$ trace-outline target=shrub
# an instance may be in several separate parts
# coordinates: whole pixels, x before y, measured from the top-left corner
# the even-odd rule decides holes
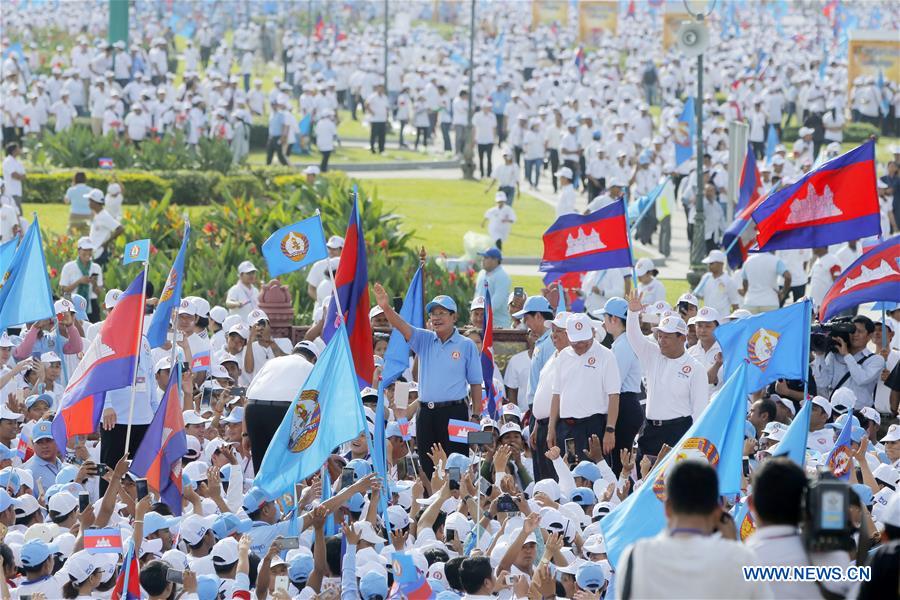
[[[117,171],[80,169],[85,173],[88,185],[105,191],[109,183],[117,179],[123,184],[125,191],[125,201],[129,204],[159,199],[171,188],[170,184],[160,176],[146,172]],[[23,188],[24,202],[45,203],[61,202],[67,189],[72,184],[76,169],[48,173],[29,173],[27,181]]]

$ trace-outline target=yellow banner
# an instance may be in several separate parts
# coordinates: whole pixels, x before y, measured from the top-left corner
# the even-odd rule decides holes
[[[879,73],[883,74],[884,79],[900,83],[900,40],[892,35],[893,39],[853,39],[852,35],[848,45],[848,86],[853,86],[854,80],[858,77],[872,77],[877,80]]]
[[[568,23],[568,2],[565,0],[532,0],[532,26],[536,27],[540,25],[548,25],[555,22],[564,25]]]
[[[578,4],[579,38],[582,43],[593,46],[599,46],[604,36],[615,36],[617,31],[618,3],[614,0],[583,0]]]
[[[672,12],[663,14],[663,46],[664,50],[668,50],[673,44],[677,43],[677,33],[683,22],[692,20],[691,16],[685,12]]]

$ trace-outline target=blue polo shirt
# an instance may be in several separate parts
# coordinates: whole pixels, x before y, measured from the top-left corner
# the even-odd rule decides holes
[[[440,403],[460,400],[469,397],[469,385],[482,384],[482,372],[479,352],[473,341],[463,336],[457,330],[443,343],[433,331],[413,327],[410,339],[410,346],[420,359],[419,395],[423,403]]]
[[[532,406],[534,399],[534,394],[537,389],[540,372],[546,362],[555,353],[555,349],[550,336],[550,327],[548,322],[547,328],[543,334],[536,340],[534,349],[532,355],[529,379],[528,404]]]

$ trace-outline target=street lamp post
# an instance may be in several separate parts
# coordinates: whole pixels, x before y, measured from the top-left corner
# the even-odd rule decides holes
[[[463,161],[462,165],[463,177],[470,180],[474,179],[475,168],[474,159],[474,151],[473,110],[474,61],[475,24],[476,8],[476,4],[475,0],[471,0],[470,17],[469,61],[467,124],[465,128],[466,136],[463,152]]]
[[[388,38],[389,16],[389,0],[384,0],[384,29],[383,33],[384,53],[384,68],[383,72],[384,86],[385,93],[388,94]]]
[[[696,194],[695,215],[690,257],[692,270],[697,274],[703,267],[702,261],[706,254],[705,241],[704,189],[703,162],[703,53],[697,56],[697,89],[695,102],[696,140]]]

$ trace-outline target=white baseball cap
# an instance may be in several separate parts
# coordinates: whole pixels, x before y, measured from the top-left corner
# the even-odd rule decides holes
[[[54,313],[59,314],[69,312],[75,312],[75,308],[71,301],[65,298],[61,298],[54,303]]]
[[[635,272],[637,277],[643,276],[645,274],[649,272],[653,272],[654,276],[659,273],[652,260],[653,259],[646,258],[640,258],[635,265]]]
[[[229,565],[238,561],[238,541],[232,537],[227,537],[215,543],[212,549],[211,554],[213,563],[219,565]]]
[[[218,305],[213,307],[209,310],[209,318],[217,323],[222,324],[228,315],[228,311],[223,307]]]
[[[113,309],[116,305],[122,293],[122,290],[116,289],[111,289],[105,294],[104,304],[107,309]]]
[[[708,306],[704,306],[699,310],[697,314],[689,320],[691,324],[702,322],[720,322],[720,316],[716,308]]]
[[[900,441],[900,425],[895,423],[890,426],[886,434],[880,441],[883,442],[889,442]]]
[[[714,263],[718,262],[725,263],[727,259],[725,254],[722,250],[714,249],[702,260],[702,263],[707,264]]]
[[[689,292],[686,292],[679,297],[676,304],[679,304],[683,302],[690,304],[696,307],[699,307],[699,301],[697,297],[693,294]]]
[[[485,298],[482,296],[476,296],[472,301],[470,305],[470,310],[481,309],[485,309]]]
[[[557,171],[557,177],[564,177],[570,180],[574,179],[573,178],[573,174],[570,168],[564,167]]]
[[[653,327],[653,331],[665,333],[677,333],[683,335],[687,335],[687,326],[683,320],[677,315],[669,315],[662,318],[660,324],[657,326]]]
[[[832,406],[830,402],[825,398],[817,395],[813,397],[811,401],[815,404],[821,407],[825,412],[827,417],[830,418],[832,413]],[[900,439],[900,428],[897,429],[896,435],[896,439]],[[890,435],[890,429],[887,434]],[[885,439],[880,440],[885,442]]]
[[[78,239],[77,246],[78,250],[94,250],[96,246],[92,240],[88,237],[82,237]]]
[[[570,342],[578,342],[592,339],[593,335],[593,330],[588,315],[581,313],[569,315],[566,321],[566,330]]]
[[[265,320],[268,321],[269,319],[266,313],[260,309],[255,309],[250,312],[247,318],[247,323],[250,325],[255,325],[261,321]]]
[[[326,243],[326,247],[334,249],[343,248],[345,241],[343,237],[336,235],[332,235]]]
[[[251,261],[247,260],[241,262],[238,266],[238,273],[243,274],[257,271],[256,267],[255,267]]]

